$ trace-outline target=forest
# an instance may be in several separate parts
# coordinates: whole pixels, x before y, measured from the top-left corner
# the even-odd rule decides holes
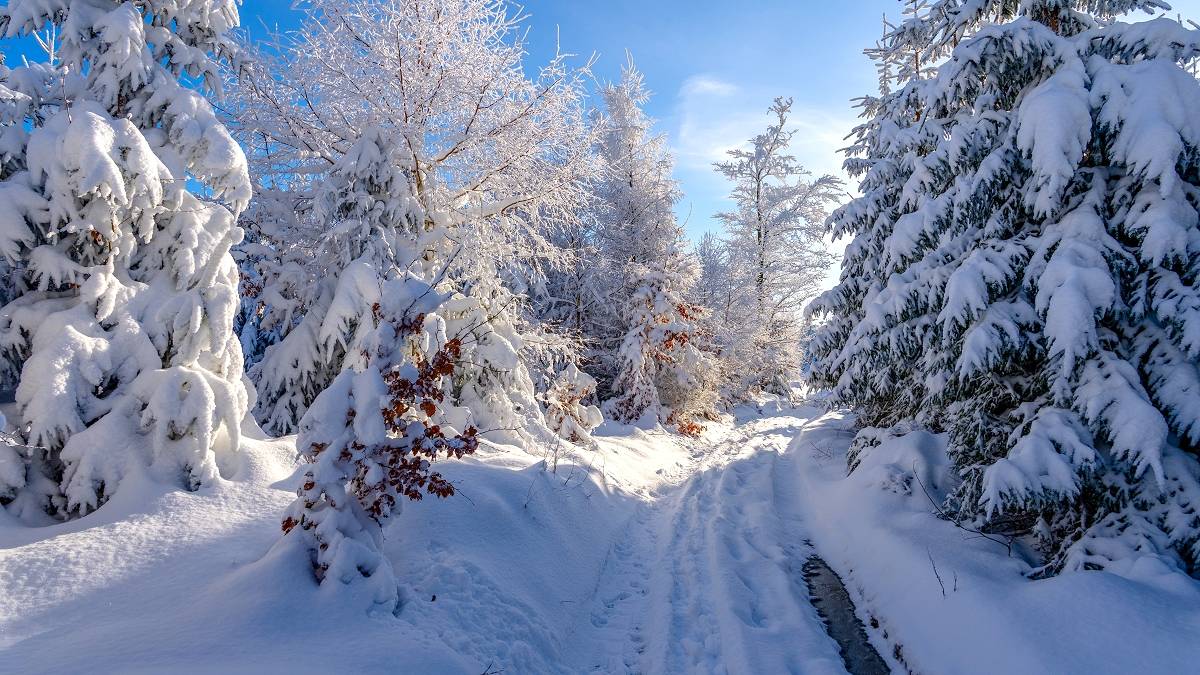
[[[854,45],[877,85],[843,106],[857,118],[830,173],[804,160],[808,107],[786,89],[752,102],[756,127],[707,165],[723,211],[691,214],[672,131],[651,114],[655,63],[556,41],[545,59],[526,8],[505,0],[300,0],[278,26],[248,0],[5,0],[0,14],[0,360],[0,673],[140,672],[623,673],[1184,673],[1200,659],[1200,27],[1160,0],[889,0],[874,43]]]

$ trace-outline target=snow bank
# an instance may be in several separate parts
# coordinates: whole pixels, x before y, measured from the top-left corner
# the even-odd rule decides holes
[[[922,482],[936,500],[948,484],[943,438],[920,431],[890,439],[862,454],[861,463],[851,476],[845,477],[846,449],[853,435],[851,421],[834,412],[818,419],[791,446],[806,512],[825,515],[807,519],[817,548],[847,583],[867,622],[877,622],[893,653],[913,671],[923,673],[1157,673],[1190,672],[1200,660],[1200,584],[1177,572],[1153,565],[1117,573],[1094,571],[1069,573],[1033,582],[1024,576],[1031,568],[1016,549],[1010,556],[1004,546],[959,529],[934,515],[934,505],[921,487]]]
[[[563,648],[583,614],[616,530],[633,514],[632,490],[647,490],[682,453],[662,434],[637,432],[614,441],[602,440],[598,452],[560,456],[556,474],[543,470],[539,459],[517,448],[491,448],[479,458],[438,464],[460,491],[454,498],[412,503],[387,531],[386,550],[400,580],[402,603],[397,615],[365,615],[352,600],[316,585],[305,557],[287,549],[268,552],[279,539],[279,518],[295,494],[294,440],[244,441],[242,466],[221,467],[231,478],[189,493],[142,476],[127,477],[126,487],[98,511],[82,519],[47,527],[27,527],[0,512],[0,673],[97,672],[352,672],[481,673],[489,666],[511,673],[562,673]],[[599,468],[619,468],[625,490],[606,483]]]

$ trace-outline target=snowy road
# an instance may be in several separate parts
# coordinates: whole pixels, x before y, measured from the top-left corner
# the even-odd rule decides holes
[[[788,450],[808,420],[803,408],[748,420],[718,437],[694,442],[691,465],[679,472],[678,481],[660,489],[654,500],[643,505],[612,545],[586,622],[576,628],[570,653],[576,655],[578,672],[629,673],[845,673],[836,643],[828,636],[809,598],[802,571],[805,560],[812,555],[796,493],[797,483]]]
[[[370,616],[344,594],[313,585],[305,559],[271,553],[279,537],[278,515],[293,497],[294,448],[288,440],[246,442],[244,464],[231,479],[193,493],[147,479],[87,518],[40,529],[0,520],[0,675],[73,672],[398,672],[476,675],[483,672],[532,674],[762,675],[847,672],[809,597],[803,570],[818,550],[829,569],[813,585],[840,641],[863,648],[848,650],[855,675],[884,672],[1039,674],[1192,672],[1200,654],[1200,586],[1177,575],[1133,579],[1095,571],[1030,582],[1027,562],[934,516],[928,498],[909,476],[936,490],[944,489],[947,464],[939,437],[915,432],[874,447],[851,476],[844,474],[853,420],[802,406],[714,425],[704,439],[683,442],[677,435],[616,427],[600,437],[592,474],[576,462],[550,472],[520,447],[445,465],[464,498],[412,503],[387,540],[407,600],[398,615]],[[858,618],[870,627],[853,639]]]

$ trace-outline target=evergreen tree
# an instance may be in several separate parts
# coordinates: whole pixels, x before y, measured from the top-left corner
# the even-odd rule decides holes
[[[404,499],[419,500],[426,494],[444,498],[454,494],[454,486],[431,468],[431,462],[442,456],[459,458],[476,451],[479,441],[475,426],[455,428],[445,411],[447,384],[463,366],[463,334],[449,334],[442,313],[450,296],[411,275],[385,281],[371,311],[375,321],[359,343],[358,367],[343,369],[318,396],[303,418],[297,443],[307,466],[297,498],[283,517],[283,547],[299,546],[308,553],[317,581],[365,585],[368,607],[391,611],[399,596],[390,563],[381,552],[384,525],[399,513]]]
[[[595,243],[605,267],[596,280],[607,300],[592,319],[595,366],[611,397],[603,408],[617,420],[629,423],[647,414],[694,433],[699,427],[698,419],[711,413],[713,379],[711,359],[701,347],[700,309],[685,299],[696,279],[694,259],[683,250],[684,234],[672,211],[681,194],[671,174],[673,165],[664,136],[653,134],[653,122],[641,108],[650,99],[642,75],[630,60],[623,69],[621,82],[606,85],[603,92],[605,106],[598,152],[603,171],[595,189],[599,212]]]
[[[1183,65],[1199,56],[1200,34],[1165,18],[1130,25],[1113,20],[1128,11],[1165,8],[1155,0],[980,2],[939,0],[889,33],[884,45],[905,85],[864,103],[866,123],[859,127],[847,168],[861,179],[860,196],[834,214],[829,225],[836,236],[850,236],[840,284],[813,304],[829,321],[813,341],[815,382],[833,389],[839,402],[853,406],[867,425],[888,426],[910,420],[949,432],[951,455],[962,481],[949,499],[950,512],[987,530],[1016,534],[1035,532],[1048,557],[1039,573],[1121,566],[1146,557],[1195,570],[1200,534],[1195,512],[1200,502],[1200,409],[1193,394],[1200,386],[1197,281],[1200,270],[1200,131],[1189,112],[1200,105],[1200,86]],[[921,67],[946,59],[929,77]]]
[[[637,267],[642,273],[639,285],[631,300],[630,325],[617,354],[619,369],[612,389],[618,394],[604,402],[604,408],[609,417],[621,422],[641,421],[647,416],[677,428],[682,433],[694,435],[702,431],[702,420],[713,417],[716,401],[716,371],[711,354],[706,349],[700,327],[704,317],[703,308],[688,301],[683,293],[696,279],[696,267],[693,258],[681,253],[671,252],[660,262],[661,268]]]
[[[676,222],[674,207],[681,195],[677,182],[672,178],[673,164],[665,135],[653,133],[654,121],[645,114],[643,108],[650,98],[643,76],[630,59],[622,70],[620,82],[606,84],[603,89],[604,115],[599,125],[602,130],[598,150],[605,173],[594,191],[603,209],[597,229],[597,238],[603,255],[612,261],[615,289],[628,298],[640,285],[641,272],[636,265],[652,265],[682,240],[682,229]]]
[[[277,343],[294,326],[303,293],[297,289],[308,289],[318,285],[311,277],[317,270],[312,261],[320,259],[319,237],[312,234],[315,229],[309,221],[313,220],[309,202],[297,203],[287,191],[272,187],[260,186],[246,211],[241,216],[240,223],[246,235],[242,243],[234,247],[232,253],[239,268],[241,305],[233,327],[242,345],[245,366],[249,374],[264,356],[267,348]],[[310,236],[299,237],[299,232]]]
[[[562,438],[577,443],[585,443],[590,442],[592,430],[599,426],[603,420],[601,411],[596,406],[585,404],[587,400],[594,396],[597,384],[596,380],[580,370],[573,364],[568,364],[557,376],[543,396],[546,407],[547,424]]]
[[[265,350],[262,363],[256,370],[259,394],[258,410],[264,428],[273,433],[288,433],[321,391],[344,369],[356,367],[363,353],[362,341],[376,329],[373,307],[380,301],[381,284],[400,275],[403,269],[421,259],[424,250],[442,245],[421,230],[422,214],[410,192],[407,176],[397,168],[406,164],[402,152],[383,130],[370,127],[332,168],[316,192],[314,220],[328,225],[316,248],[322,275],[319,279],[302,276],[300,291],[312,294],[304,300],[305,311],[299,323],[280,340]]]
[[[552,236],[552,241],[565,255],[563,263],[546,270],[544,277],[531,296],[538,322],[554,329],[559,335],[572,341],[571,356],[577,360],[596,359],[595,346],[600,336],[607,330],[601,318],[612,315],[605,292],[609,269],[603,260],[597,243],[595,209],[585,207],[577,218],[561,224],[560,230]]]
[[[645,268],[659,265],[664,255],[682,240],[682,230],[677,224],[673,209],[681,194],[671,175],[673,164],[664,135],[654,133],[652,121],[642,108],[650,99],[643,77],[630,58],[623,68],[620,82],[606,84],[601,92],[605,107],[594,123],[601,129],[597,153],[602,172],[593,189],[597,223],[594,229],[595,247],[602,261],[592,279],[605,301],[594,309],[588,336],[594,345],[593,367],[605,389],[612,387],[618,367],[616,355],[630,321],[629,304],[640,287]]]
[[[219,93],[218,60],[235,54],[226,33],[238,23],[236,2],[154,3],[82,0],[12,0],[0,9],[0,24],[7,38],[42,35],[46,61],[2,71],[0,146],[4,148],[0,192],[4,215],[0,249],[21,278],[0,315],[0,350],[10,372],[20,372],[17,394],[22,440],[29,446],[25,482],[16,511],[47,510],[60,516],[93,510],[116,491],[123,477],[143,464],[161,478],[195,486],[217,476],[217,454],[236,451],[248,400],[242,382],[242,357],[232,325],[238,302],[237,271],[229,250],[243,238],[235,219],[251,195],[245,156],[199,92],[181,79]],[[188,184],[202,185],[205,199],[194,195]]]

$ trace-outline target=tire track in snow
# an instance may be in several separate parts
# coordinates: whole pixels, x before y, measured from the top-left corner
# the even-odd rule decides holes
[[[801,429],[804,419],[781,415],[753,419],[716,438],[696,441],[690,477],[640,509],[612,548],[597,588],[590,619],[578,651],[581,672],[757,674],[762,673],[845,673],[837,646],[827,633],[808,596],[801,568],[813,551],[805,540],[799,505],[791,491],[795,482],[780,467],[780,454]]]
[[[611,544],[594,591],[586,619],[573,633],[574,672],[603,673],[643,673],[641,663],[645,652],[653,568],[659,561],[658,522],[662,517],[660,506],[665,495],[671,494],[686,477],[691,475],[702,456],[698,450],[691,449],[689,464],[668,470],[667,482],[652,491],[621,530],[621,534]]]

